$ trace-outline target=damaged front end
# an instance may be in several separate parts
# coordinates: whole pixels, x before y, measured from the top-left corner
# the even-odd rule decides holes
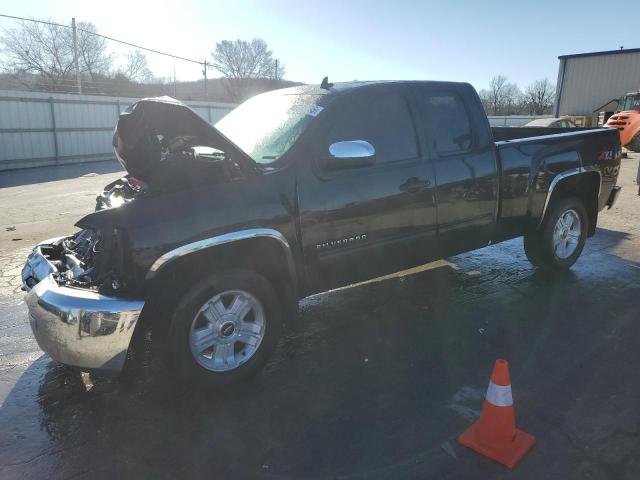
[[[29,256],[22,272],[23,287],[28,293],[26,298],[31,326],[40,347],[58,362],[79,367],[117,372],[123,368],[132,335],[144,305],[142,272],[134,267],[129,233],[140,226],[140,220],[157,214],[153,197],[199,185],[227,181],[253,168],[246,155],[214,128],[182,103],[167,97],[140,100],[120,115],[113,140],[117,158],[127,170],[127,175],[106,186],[96,200],[96,211],[80,220],[76,225],[80,230],[73,235],[49,240],[38,244]]]
[[[103,243],[100,233],[92,230],[81,230],[74,235],[51,240],[39,244],[29,256],[26,264],[22,272],[22,276],[24,287],[27,291],[36,286],[41,280],[50,275],[61,285],[72,286],[83,288],[98,287],[98,277],[95,264],[96,256],[100,254]]]
[[[144,305],[144,301],[113,296],[101,293],[105,275],[100,269],[100,257],[104,252],[105,241],[99,232],[85,229],[72,236],[48,240],[36,246],[28,258],[22,272],[23,286],[28,293],[25,299],[29,312],[30,323],[39,346],[54,359],[62,363],[83,368],[119,372],[123,368],[134,329]]]
[[[48,240],[37,245],[28,257],[22,272],[23,287],[28,293],[25,299],[29,312],[30,323],[35,337],[40,347],[54,359],[62,363],[83,368],[115,372],[122,370],[133,333],[145,302],[135,297],[129,289],[124,271],[124,230],[113,225],[115,215],[109,211],[100,211],[85,217],[76,225],[81,229],[73,235]]]
[[[128,285],[124,271],[124,237],[122,229],[105,226],[99,227],[90,224],[87,220],[93,218],[89,215],[76,225],[82,229],[73,235],[49,240],[38,244],[29,256],[22,272],[23,288],[28,292],[49,275],[61,286],[83,289],[102,294],[123,293]]]

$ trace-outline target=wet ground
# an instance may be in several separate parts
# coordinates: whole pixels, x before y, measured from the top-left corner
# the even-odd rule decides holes
[[[93,378],[93,384],[73,370],[52,362],[32,341],[21,296],[12,292],[13,276],[6,275],[8,285],[0,296],[0,479],[31,478],[413,478],[636,479],[640,474],[640,383],[636,367],[640,364],[640,202],[634,183],[637,156],[625,161],[620,182],[624,187],[618,206],[602,214],[598,231],[571,272],[549,276],[533,269],[525,259],[519,239],[432,264],[418,272],[312,297],[300,303],[300,322],[289,330],[266,369],[250,382],[216,393],[203,394],[181,391],[152,355],[144,337],[127,374],[119,379]],[[455,439],[478,415],[493,363],[498,356],[509,359],[518,425],[537,437],[536,446],[512,472],[457,445]],[[22,256],[22,246],[1,252],[3,263]]]

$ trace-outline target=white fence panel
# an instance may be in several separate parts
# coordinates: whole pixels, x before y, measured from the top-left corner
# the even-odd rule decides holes
[[[18,132],[4,133],[0,134],[0,165],[9,162],[13,159],[21,160],[22,159],[48,157],[55,151],[55,146],[51,133],[45,131],[43,132]]]
[[[79,163],[105,160],[115,158],[111,144],[114,127],[120,112],[139,99],[132,98],[63,94],[52,94],[40,92],[6,91],[0,90],[0,171],[4,170],[73,163]],[[199,102],[185,102],[207,121],[214,124],[235,107],[233,103]]]
[[[495,127],[518,127],[523,126],[531,121],[542,118],[548,118],[552,115],[535,116],[515,115],[507,115],[505,116],[488,116],[490,126]]]

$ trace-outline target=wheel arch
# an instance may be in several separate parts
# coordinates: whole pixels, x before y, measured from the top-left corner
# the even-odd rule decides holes
[[[165,319],[172,304],[185,293],[192,284],[200,278],[216,271],[238,268],[247,268],[263,276],[273,283],[280,299],[286,307],[290,317],[297,312],[298,282],[292,251],[284,235],[274,229],[252,229],[234,232],[205,239],[184,245],[165,253],[154,262],[146,277],[148,305],[148,316],[158,320]]]
[[[592,167],[590,168],[580,167],[575,169],[560,173],[553,178],[551,182],[547,193],[538,225],[538,228],[540,228],[549,212],[551,203],[560,198],[571,195],[578,197],[582,201],[588,216],[588,226],[587,235],[592,236],[595,232],[598,214],[598,200],[600,196],[601,184],[601,172],[597,169]]]

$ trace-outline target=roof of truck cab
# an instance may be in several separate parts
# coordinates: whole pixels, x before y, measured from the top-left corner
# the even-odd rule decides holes
[[[277,90],[276,91],[283,94],[302,95],[306,94],[315,95],[320,95],[329,97],[342,94],[353,90],[382,85],[427,85],[437,87],[453,87],[470,86],[470,84],[463,82],[435,81],[419,80],[376,80],[374,81],[363,81],[335,82],[327,89],[321,88],[319,84],[311,84],[295,86]]]

